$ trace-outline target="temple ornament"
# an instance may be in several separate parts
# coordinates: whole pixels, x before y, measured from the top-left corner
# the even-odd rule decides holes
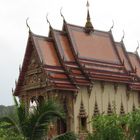
[[[122,101],[121,102],[120,111],[120,115],[124,115],[125,113],[124,107]]]
[[[95,98],[95,102],[93,114],[93,117],[99,115],[100,113],[96,99],[96,96]]]
[[[86,4],[87,8],[87,20],[85,26],[85,32],[89,34],[90,33],[93,31],[94,31],[93,25],[92,24],[90,20],[89,6],[89,2],[87,0],[87,6]]]
[[[78,115],[79,119],[79,130],[80,132],[87,131],[87,117],[88,117],[84,107],[83,101],[81,101],[79,113],[79,117]]]
[[[110,101],[108,103],[107,114],[110,115],[113,113]]]

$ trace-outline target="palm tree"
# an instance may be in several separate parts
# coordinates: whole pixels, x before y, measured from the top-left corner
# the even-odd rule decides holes
[[[5,128],[7,129],[8,128],[12,129],[15,133],[22,134],[23,138],[27,140],[39,140],[43,139],[43,137],[47,135],[48,130],[50,122],[54,121],[57,118],[62,118],[60,119],[64,120],[64,114],[62,108],[58,104],[53,101],[50,100],[46,102],[44,101],[42,104],[35,107],[33,112],[27,113],[25,111],[25,105],[22,103],[18,103],[16,99],[14,98],[15,103],[16,113],[13,115],[0,118],[0,122],[6,122]]]

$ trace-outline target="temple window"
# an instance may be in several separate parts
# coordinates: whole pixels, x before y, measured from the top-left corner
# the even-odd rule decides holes
[[[40,105],[44,102],[44,97],[43,96],[39,96],[37,100],[39,106]]]
[[[29,113],[33,113],[34,109],[37,105],[36,102],[36,98],[34,97],[33,96],[30,100],[29,109]]]

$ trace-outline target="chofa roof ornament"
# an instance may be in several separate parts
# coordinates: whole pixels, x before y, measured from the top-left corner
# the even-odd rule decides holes
[[[62,12],[62,8],[63,9],[61,6],[60,13],[61,17],[62,17],[64,22],[66,22],[65,18]]]
[[[139,45],[139,41],[137,41],[137,45],[138,44],[135,51],[135,54],[138,54]]]
[[[114,27],[114,20],[112,20],[112,25],[109,30],[111,32]]]
[[[88,0],[87,1],[87,5],[86,3],[87,9],[87,20],[85,26],[85,31],[86,33],[90,33],[91,31],[95,31],[94,30],[93,26],[90,20],[89,6],[89,4]]]
[[[49,28],[52,29],[51,23],[50,22],[48,18],[48,14],[47,12],[46,18],[48,25],[49,23]]]
[[[121,39],[121,42],[123,42],[125,35],[124,29],[123,31],[123,35]]]
[[[26,25],[28,28],[30,33],[31,30],[30,27],[28,23],[29,17],[27,17],[26,21]]]

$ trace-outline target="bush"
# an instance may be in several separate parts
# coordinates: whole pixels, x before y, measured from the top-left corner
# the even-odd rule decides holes
[[[87,140],[140,140],[140,110],[139,110],[132,112],[125,115],[120,116],[115,114],[109,115],[111,116],[105,115],[100,115],[93,118],[92,121],[93,133],[89,134]]]
[[[93,117],[92,123],[93,129],[93,133],[88,135],[88,140],[116,140],[125,140],[125,135],[123,125],[125,121],[124,122],[125,118],[125,116],[122,120],[121,117],[118,116],[114,114],[109,116],[107,115],[101,115],[94,118]]]
[[[55,140],[77,140],[77,136],[72,132],[68,132],[66,133],[61,135],[56,137],[56,138],[53,139]]]
[[[5,125],[8,125],[4,123],[0,123],[0,140],[24,140],[22,136],[20,135],[19,135],[12,130],[10,129],[5,129]]]
[[[128,115],[128,123],[127,121],[128,129],[128,139],[130,140],[134,139],[135,140],[140,140],[140,110],[138,110],[129,114]]]

